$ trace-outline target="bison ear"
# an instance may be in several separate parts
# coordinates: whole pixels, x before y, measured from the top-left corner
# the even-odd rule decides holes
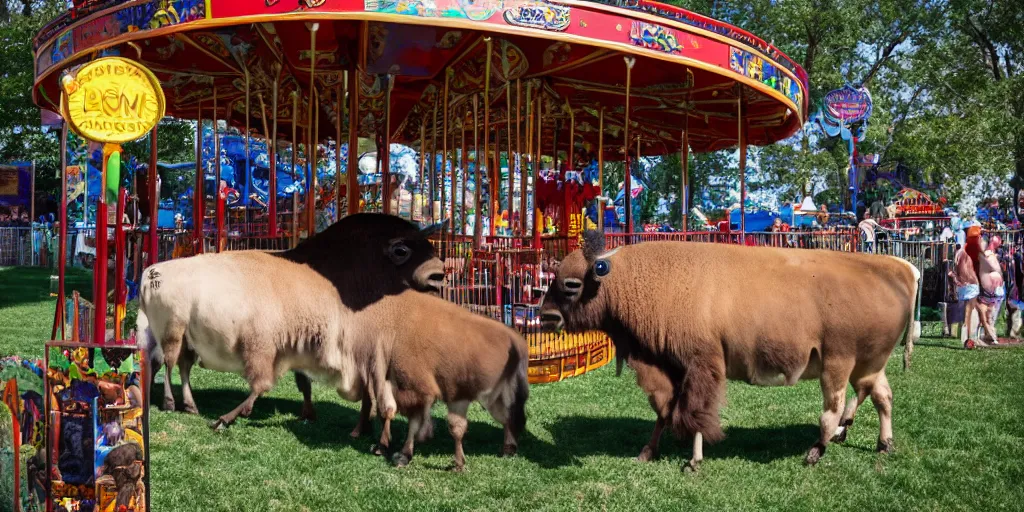
[[[592,263],[601,255],[605,252],[605,237],[603,232],[598,230],[586,230],[583,234],[583,239],[582,248],[584,256],[588,263]]]
[[[447,223],[449,219],[444,219],[436,223],[427,225],[421,228],[420,232],[423,236],[428,238],[433,235],[440,231]]]

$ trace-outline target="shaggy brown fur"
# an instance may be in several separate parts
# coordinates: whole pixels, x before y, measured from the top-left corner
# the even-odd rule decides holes
[[[885,363],[903,333],[910,337],[919,273],[908,263],[891,257],[823,251],[758,248],[696,243],[650,242],[604,252],[602,238],[589,234],[585,249],[569,255],[559,266],[556,281],[543,301],[542,316],[546,327],[580,331],[596,329],[608,332],[621,356],[655,365],[678,386],[671,408],[671,424],[677,435],[701,435],[711,443],[723,437],[717,411],[726,378],[758,385],[790,385],[801,379],[821,379],[825,403],[820,440],[806,457],[809,464],[817,461],[833,434],[846,434],[839,426],[851,423],[857,405],[870,394],[881,417],[880,449],[891,449],[891,393],[884,374]],[[853,384],[858,398],[844,411],[846,382]]]
[[[390,421],[397,412],[409,417],[409,435],[400,453],[396,453],[393,460],[397,466],[405,466],[412,460],[415,435],[430,423],[430,407],[438,400],[447,403],[449,428],[455,442],[454,469],[461,470],[464,464],[462,440],[468,425],[466,413],[471,402],[478,401],[505,428],[504,455],[515,454],[518,437],[526,422],[524,407],[528,396],[527,364],[528,354],[527,343],[518,332],[494,320],[478,315],[445,300],[411,291],[385,298],[359,313],[352,323],[352,337],[364,344],[357,358],[365,363],[366,378],[384,424],[380,445],[385,452],[390,444]]]
[[[348,400],[363,399],[363,384],[359,382],[351,351],[344,339],[344,324],[353,314],[386,297],[411,288],[424,291],[438,291],[444,270],[424,232],[411,223],[400,218],[376,214],[361,214],[347,217],[293,250],[282,253],[243,251],[198,256],[160,263],[143,271],[138,329],[143,344],[148,336],[154,346],[158,341],[166,367],[164,410],[174,410],[169,378],[174,365],[179,363],[186,411],[197,412],[190,388],[189,371],[198,354],[205,368],[240,373],[250,382],[252,394],[239,407],[220,418],[213,426],[227,426],[239,415],[248,415],[257,396],[269,390],[280,375],[292,369],[326,379]],[[308,388],[303,390],[305,396],[304,411],[312,410]]]

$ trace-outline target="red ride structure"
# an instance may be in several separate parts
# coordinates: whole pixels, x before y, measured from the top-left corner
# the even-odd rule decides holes
[[[581,205],[567,193],[558,236],[543,236],[537,191],[542,169],[572,168],[578,150],[594,152],[599,162],[624,161],[628,169],[632,158],[681,152],[680,182],[686,199],[688,154],[739,147],[741,195],[745,196],[746,145],[766,145],[793,135],[807,119],[807,73],[778,49],[742,29],[673,6],[641,0],[590,1],[482,0],[140,0],[132,1],[83,1],[42,29],[34,40],[36,73],[33,97],[39,107],[59,112],[61,74],[102,55],[119,55],[151,69],[163,86],[168,116],[213,123],[214,139],[224,123],[269,141],[271,180],[276,176],[277,154],[282,148],[307,155],[306,190],[316,190],[317,145],[347,142],[351,155],[344,170],[337,159],[334,195],[339,213],[352,214],[360,209],[357,148],[360,138],[376,140],[383,149],[400,142],[419,151],[421,211],[415,217],[451,221],[438,242],[451,270],[450,298],[528,330],[538,363],[535,381],[556,380],[606,362],[611,352],[606,342],[601,356],[575,348],[599,341],[547,340],[534,330],[531,309],[545,289],[550,264],[575,243],[565,238]],[[207,205],[203,193],[198,193],[193,215],[199,241],[208,211],[216,251],[223,246],[223,205]],[[293,234],[316,232],[313,193],[292,199]],[[285,237],[278,195],[269,194],[266,237]],[[393,191],[385,149],[381,200],[384,211],[390,211]],[[626,193],[626,243],[635,243],[630,194]],[[152,230],[147,238],[147,263],[156,262],[158,237]],[[504,209],[511,235],[495,237],[498,218]],[[197,159],[197,190],[202,190],[204,163]],[[156,172],[150,172],[146,189],[155,194]],[[501,161],[509,162],[508,180],[502,184]],[[631,175],[626,172],[624,188],[631,191]],[[685,222],[689,205],[680,204]],[[468,176],[471,159],[477,176]]]

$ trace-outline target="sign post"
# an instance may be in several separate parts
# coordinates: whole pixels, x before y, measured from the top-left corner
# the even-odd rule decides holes
[[[851,210],[856,214],[857,209],[859,186],[859,178],[856,165],[857,157],[856,143],[864,140],[867,128],[867,121],[871,114],[873,105],[870,93],[866,87],[855,88],[848,84],[841,88],[831,91],[824,96],[822,110],[813,118],[830,138],[838,136],[847,141],[850,155],[848,172],[849,176],[850,204]]]

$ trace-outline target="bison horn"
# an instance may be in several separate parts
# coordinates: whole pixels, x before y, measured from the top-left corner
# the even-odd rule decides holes
[[[436,223],[427,225],[420,229],[421,234],[426,237],[429,237],[436,233],[446,226],[448,219],[444,219]]]

